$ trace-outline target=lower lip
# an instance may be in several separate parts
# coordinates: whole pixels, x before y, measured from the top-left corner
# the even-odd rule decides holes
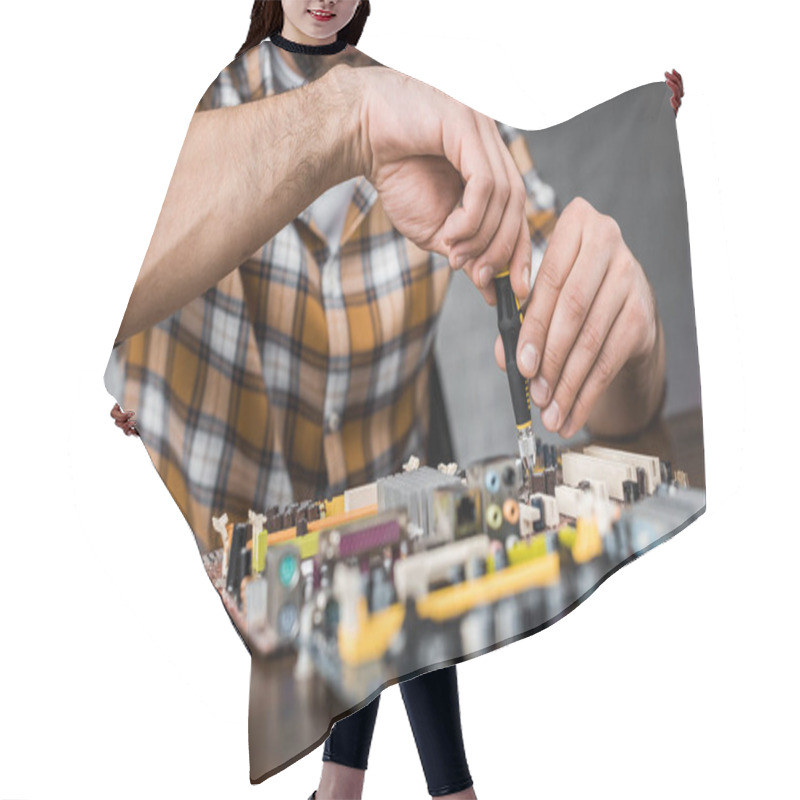
[[[308,11],[309,15],[316,21],[321,22],[328,22],[332,20],[335,16],[335,14],[318,15],[311,11]]]

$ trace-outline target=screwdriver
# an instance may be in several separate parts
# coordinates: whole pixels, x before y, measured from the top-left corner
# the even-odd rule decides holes
[[[524,474],[524,486],[532,490],[533,482],[533,474],[536,458],[536,439],[532,425],[530,393],[528,380],[521,375],[517,366],[516,355],[519,335],[523,317],[518,299],[512,290],[509,271],[506,270],[495,276],[494,282],[496,291],[498,326],[504,349],[506,370],[515,417],[519,450]]]

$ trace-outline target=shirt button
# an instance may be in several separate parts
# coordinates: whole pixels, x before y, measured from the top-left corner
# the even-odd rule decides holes
[[[335,412],[331,412],[326,419],[326,427],[328,433],[338,433],[340,429],[341,425],[341,420],[339,414]]]

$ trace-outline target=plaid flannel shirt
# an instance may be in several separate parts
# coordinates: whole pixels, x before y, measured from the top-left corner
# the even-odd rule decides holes
[[[332,252],[306,210],[218,284],[158,324],[114,348],[105,375],[106,388],[125,409],[135,409],[139,434],[162,479],[192,528],[201,551],[220,546],[210,518],[226,511],[231,518],[244,519],[249,508],[258,510],[307,498],[320,498],[397,471],[410,454],[423,454],[429,418],[428,383],[436,325],[451,275],[446,259],[415,247],[393,228],[373,187],[363,176],[356,182],[338,252]],[[220,73],[201,99],[197,111],[251,102],[285,90],[275,60],[282,57],[278,48],[267,40],[238,57]],[[535,272],[558,214],[554,191],[539,179],[521,132],[501,125],[500,130],[526,183]]]

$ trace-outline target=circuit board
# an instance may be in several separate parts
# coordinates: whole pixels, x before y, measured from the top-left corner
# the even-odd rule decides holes
[[[574,608],[618,568],[678,532],[705,510],[705,492],[688,486],[687,475],[655,457],[595,446],[574,453],[539,444],[531,481],[524,482],[521,461],[513,456],[484,459],[459,472],[457,466],[420,467],[414,458],[401,472],[327,499],[249,513],[247,521],[229,522],[226,516],[213,520],[225,546],[204,556],[204,564],[233,621],[251,650],[263,656],[293,647],[297,652],[297,677],[319,673],[342,698],[356,703],[391,680],[494,649],[552,624]]]

